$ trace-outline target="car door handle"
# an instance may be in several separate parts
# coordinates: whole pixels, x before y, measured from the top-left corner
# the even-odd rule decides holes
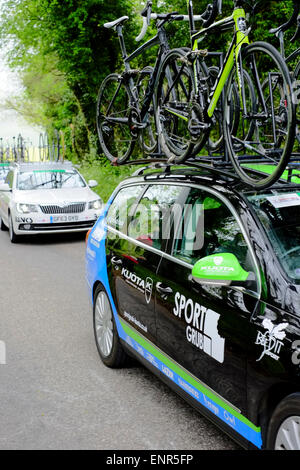
[[[111,261],[114,266],[121,266],[123,262],[122,261],[121,259],[114,256],[114,257],[111,258]]]
[[[158,282],[156,285],[156,290],[161,294],[166,295],[164,296],[169,295],[173,293],[173,289],[170,287],[163,287],[162,283]]]

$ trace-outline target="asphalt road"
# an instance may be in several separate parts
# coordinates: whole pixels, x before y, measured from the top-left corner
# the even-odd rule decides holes
[[[111,370],[101,364],[95,345],[92,328],[92,315],[85,282],[85,249],[84,236],[72,235],[53,237],[29,238],[16,245],[10,243],[7,232],[0,232],[0,266],[1,271],[0,338],[6,344],[6,365],[0,365],[0,449],[45,449],[154,450],[227,450],[240,449],[232,440],[199,414],[139,364],[121,370]]]

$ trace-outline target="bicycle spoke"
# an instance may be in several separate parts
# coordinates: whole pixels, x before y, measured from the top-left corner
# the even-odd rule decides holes
[[[230,128],[230,91],[236,82],[236,70],[233,71],[227,88],[224,117],[227,144],[231,160],[236,170],[243,180],[252,186],[264,188],[270,185],[279,178],[284,170],[290,155],[293,142],[293,107],[291,98],[289,73],[280,55],[273,46],[265,43],[252,43],[243,53],[241,66],[243,74],[247,74],[248,79],[244,80],[243,99],[243,109],[239,109],[239,123],[234,133]],[[263,165],[264,171],[268,168],[266,172],[258,171],[259,162]],[[253,169],[253,162],[255,162],[255,173]]]

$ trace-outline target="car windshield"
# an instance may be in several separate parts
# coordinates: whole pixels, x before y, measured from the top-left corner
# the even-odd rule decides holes
[[[71,188],[77,188],[86,186],[81,176],[74,170],[35,170],[31,171],[26,171],[18,173],[17,184],[17,189],[22,190],[54,189]]]
[[[248,198],[255,210],[259,218],[265,229],[267,235],[280,262],[290,278],[300,281],[300,192],[294,191],[270,191],[269,193],[250,196]]]

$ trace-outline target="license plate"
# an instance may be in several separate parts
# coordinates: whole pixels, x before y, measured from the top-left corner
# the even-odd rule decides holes
[[[75,222],[79,220],[79,216],[77,215],[64,215],[60,216],[51,216],[50,219],[50,223],[58,223],[71,222]]]

